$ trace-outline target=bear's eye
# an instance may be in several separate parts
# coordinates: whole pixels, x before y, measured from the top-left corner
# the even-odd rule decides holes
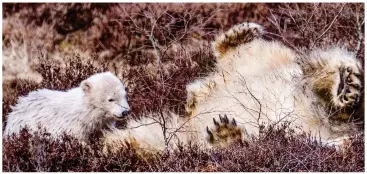
[[[113,102],[115,100],[113,99],[108,99],[109,102]]]

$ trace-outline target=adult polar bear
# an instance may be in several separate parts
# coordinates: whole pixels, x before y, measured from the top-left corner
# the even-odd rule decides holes
[[[97,129],[101,129],[104,124],[110,124],[116,118],[120,118],[126,115],[130,109],[126,97],[125,87],[118,78],[108,71],[104,73],[98,73],[90,77],[82,82],[79,87],[71,89],[67,91],[55,91],[46,89],[30,92],[27,96],[19,98],[18,103],[12,108],[12,112],[7,117],[7,124],[4,133],[7,136],[13,133],[18,134],[22,128],[26,126],[29,130],[34,131],[38,130],[39,126],[44,129],[54,137],[58,137],[65,132],[74,136],[82,141],[86,141],[90,132]]]
[[[124,146],[127,141],[135,147],[151,150],[162,150],[166,147],[177,147],[178,143],[187,143],[191,141],[210,147],[218,145],[228,145],[237,139],[241,140],[251,134],[257,136],[261,124],[276,124],[287,121],[296,132],[308,132],[315,136],[319,136],[323,142],[343,138],[356,129],[356,125],[347,121],[352,117],[356,109],[362,108],[364,100],[363,93],[363,73],[361,63],[349,52],[340,48],[334,48],[326,50],[319,49],[312,51],[307,55],[299,54],[277,41],[266,41],[260,38],[264,30],[260,25],[253,23],[243,23],[233,27],[227,32],[218,36],[212,45],[214,53],[217,58],[216,71],[204,79],[197,80],[187,86],[188,97],[186,108],[189,116],[183,118],[173,113],[163,113],[168,119],[163,122],[150,114],[143,119],[130,121],[126,130],[116,130],[105,134],[105,144],[114,148]],[[225,114],[235,119],[230,123],[227,117],[220,117],[220,124],[215,119],[220,114]],[[161,129],[163,124],[166,129]]]

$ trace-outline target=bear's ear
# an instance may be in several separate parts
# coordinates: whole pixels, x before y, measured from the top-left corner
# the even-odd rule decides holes
[[[91,89],[91,85],[90,82],[89,82],[86,80],[82,81],[82,82],[80,86],[84,92],[85,93],[89,93]]]

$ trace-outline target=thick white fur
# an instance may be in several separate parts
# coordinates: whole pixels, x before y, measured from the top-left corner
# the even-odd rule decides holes
[[[306,63],[317,64],[321,63],[326,68],[320,68],[321,73],[329,74],[336,84],[340,82],[338,69],[342,66],[352,67],[357,73],[361,68],[361,64],[354,56],[344,49],[336,48],[325,50],[320,49],[313,51],[307,56],[299,55],[279,42],[273,41],[269,42],[257,37],[263,31],[261,26],[251,23],[246,23],[233,27],[237,30],[249,30],[258,27],[251,42],[241,44],[235,48],[229,49],[225,52],[218,52],[214,47],[214,53],[218,58],[215,72],[205,78],[196,80],[187,86],[188,99],[187,108],[189,116],[181,117],[173,113],[164,113],[165,118],[172,118],[166,124],[168,131],[177,135],[170,139],[163,135],[162,125],[158,124],[153,113],[138,121],[129,121],[127,129],[114,131],[105,133],[105,143],[110,146],[118,148],[127,141],[136,145],[140,148],[151,150],[163,150],[166,146],[176,148],[178,143],[187,144],[189,140],[207,147],[212,147],[207,141],[206,126],[213,127],[213,118],[218,119],[218,114],[226,114],[231,118],[235,118],[239,127],[243,128],[244,135],[258,135],[260,124],[277,124],[288,122],[296,132],[305,132],[320,137],[323,142],[330,142],[347,137],[349,132],[355,129],[353,125],[343,123],[337,126],[329,123],[328,116],[312,90],[313,84],[318,77],[310,76],[306,77],[301,67]],[[211,45],[215,46],[226,39],[226,35],[222,35]],[[230,29],[228,35],[235,30]]]
[[[110,72],[96,74],[83,81],[79,87],[71,89],[65,92],[43,89],[31,92],[26,97],[20,97],[16,105],[12,108],[12,112],[7,117],[7,123],[4,134],[6,136],[13,133],[17,134],[25,125],[29,130],[34,131],[38,130],[39,126],[55,137],[60,136],[64,132],[72,135],[80,140],[84,141],[93,130],[100,129],[104,124],[108,124],[116,117],[122,117],[124,112],[130,109],[126,99],[126,94],[124,86],[119,79]],[[112,99],[114,100],[111,102],[107,100]]]
[[[104,132],[104,139],[105,147],[109,147],[111,151],[127,146],[126,142],[133,146],[143,150],[155,152],[162,152],[165,148],[174,149],[178,147],[178,145],[187,145],[190,141],[202,146],[203,147],[212,147],[212,145],[206,140],[207,136],[205,129],[206,126],[213,122],[204,122],[196,120],[195,121],[190,118],[183,118],[172,112],[163,112],[163,116],[156,113],[150,113],[138,120],[132,120],[127,123],[128,127],[125,129],[114,129]],[[165,131],[163,128],[163,123],[165,123]],[[161,120],[164,116],[165,121]]]
[[[342,137],[346,136],[355,129],[353,124],[330,125],[328,118],[330,113],[325,113],[324,106],[319,104],[318,99],[312,91],[312,87],[317,79],[319,74],[329,74],[335,82],[332,91],[335,96],[339,82],[339,67],[350,67],[356,72],[360,72],[361,68],[361,64],[354,55],[344,49],[338,48],[333,48],[325,50],[318,49],[313,51],[307,56],[301,56],[279,42],[274,41],[270,42],[258,38],[248,43],[243,44],[228,52],[221,58],[217,60],[217,71],[208,77],[194,82],[186,87],[190,96],[195,96],[196,106],[194,110],[190,112],[193,116],[210,111],[210,113],[201,115],[199,119],[208,122],[219,113],[227,113],[228,116],[236,119],[239,126],[243,126],[245,134],[257,135],[259,131],[259,124],[277,124],[283,122],[290,122],[293,129],[297,132],[303,132],[310,133],[314,136],[319,136],[323,142],[329,142]],[[324,67],[319,67],[315,74],[305,77],[302,70],[303,63],[319,64],[320,61]],[[337,98],[332,98],[336,105],[345,106],[336,101]],[[208,86],[215,86],[215,89],[208,89]]]
[[[328,141],[345,135],[350,128],[347,124],[339,130],[334,131],[333,126],[328,123],[328,116],[323,109],[316,105],[317,99],[309,87],[305,84],[310,82],[303,78],[302,68],[295,62],[297,55],[290,49],[277,42],[269,42],[259,39],[241,46],[236,50],[227,54],[225,58],[218,61],[218,72],[213,74],[205,79],[195,82],[188,86],[188,92],[194,94],[197,98],[196,108],[190,113],[194,116],[201,113],[210,112],[200,116],[200,120],[204,120],[209,123],[213,117],[217,117],[218,113],[226,113],[228,116],[236,119],[239,126],[243,126],[245,134],[257,135],[259,132],[259,124],[278,124],[284,122],[291,122],[291,128],[294,128],[296,132],[300,132],[304,131],[314,136],[320,136],[323,141]],[[208,89],[204,87],[207,81],[214,81],[216,88],[207,96]]]
[[[308,64],[318,65],[324,67],[320,71],[316,73],[317,78],[311,78],[311,83],[321,79],[325,77],[325,75],[317,76],[317,73],[323,74],[327,74],[335,80],[335,84],[340,84],[339,68],[347,68],[345,67],[351,68],[353,72],[361,72],[362,68],[362,63],[356,59],[356,56],[351,52],[339,47],[335,47],[325,50],[317,49],[310,52],[307,60],[302,60],[308,62]],[[337,97],[333,97],[331,103],[336,107],[340,108],[345,107],[345,103],[341,102],[339,99],[340,95],[337,95],[338,85],[334,85],[332,91],[331,91],[333,96],[339,96]],[[355,78],[357,77],[352,76],[353,83],[360,86],[363,86],[362,81]],[[327,73],[324,72],[327,71]]]
[[[168,143],[166,142],[160,124],[147,124],[155,121],[147,117],[140,121],[132,121],[128,123],[128,129],[105,133],[105,143],[117,147],[120,141],[132,141],[140,147],[151,149],[161,150],[167,146],[174,147],[180,141],[185,144],[190,140],[208,147],[211,145],[206,142],[206,126],[213,126],[213,118],[218,118],[218,114],[227,114],[229,118],[236,118],[238,126],[242,127],[244,135],[258,135],[260,125],[278,124],[286,122],[298,133],[305,132],[318,137],[324,142],[331,142],[345,138],[355,128],[353,124],[342,123],[337,126],[329,122],[329,113],[325,113],[324,105],[315,94],[312,88],[317,78],[322,78],[321,73],[330,74],[333,84],[339,84],[339,70],[340,66],[350,67],[357,72],[361,69],[361,64],[354,56],[344,49],[336,48],[325,50],[320,49],[313,51],[307,56],[299,55],[279,42],[269,41],[254,37],[251,41],[219,53],[214,47],[214,52],[218,58],[215,72],[205,78],[196,80],[187,86],[188,98],[187,109],[190,116],[182,118],[173,113],[165,114],[173,120],[167,123],[168,127],[180,128],[184,122],[183,130],[178,133],[177,138]],[[323,65],[316,73],[306,76],[303,70],[305,64],[319,64]],[[259,26],[245,23],[238,26],[247,26],[243,29],[248,29]],[[220,40],[225,40],[225,35],[217,37],[217,41],[213,43],[213,48]],[[332,92],[336,92],[337,86],[332,88]],[[260,26],[257,31],[263,32]]]

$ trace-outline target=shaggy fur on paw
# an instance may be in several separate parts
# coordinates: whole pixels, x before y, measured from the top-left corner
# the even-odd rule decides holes
[[[239,142],[240,142],[242,146],[244,143],[247,144],[243,139],[243,132],[241,128],[237,126],[236,120],[233,118],[230,122],[226,114],[223,117],[219,115],[220,122],[219,122],[214,118],[213,117],[213,122],[215,126],[216,127],[212,130],[211,131],[207,125],[207,129],[208,139],[207,137],[208,142],[214,146],[225,147],[232,144],[232,143]]]

